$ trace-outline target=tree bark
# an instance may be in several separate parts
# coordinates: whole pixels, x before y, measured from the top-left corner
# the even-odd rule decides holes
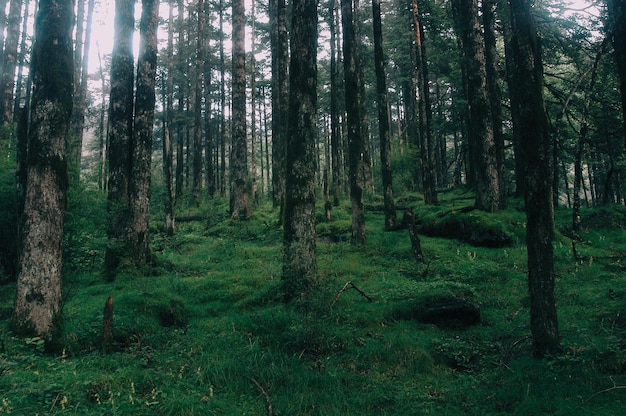
[[[169,10],[167,30],[168,35],[167,58],[167,73],[165,98],[166,112],[166,116],[164,126],[163,151],[163,165],[166,191],[164,207],[165,219],[165,228],[168,235],[174,235],[176,230],[174,202],[173,152],[172,147],[171,133],[173,124],[173,115],[174,111],[173,104],[173,81],[174,63],[173,50],[174,46],[173,41],[173,18],[174,0],[169,0]]]
[[[373,31],[374,43],[377,101],[378,118],[380,145],[381,168],[384,202],[385,221],[384,224],[385,229],[390,230],[395,229],[397,221],[395,206],[393,195],[391,161],[391,138],[389,122],[388,102],[386,80],[385,63],[383,48],[382,24],[381,19],[380,0],[372,0]]]
[[[290,301],[303,295],[314,286],[318,279],[315,236],[315,179],[317,171],[317,162],[316,144],[317,128],[317,0],[294,0],[293,5],[291,40],[291,51],[289,97],[289,111],[286,153],[286,169],[284,223],[283,245],[284,249],[284,259],[282,280],[285,300]]]
[[[2,82],[0,91],[1,95],[0,104],[0,124],[9,123],[13,121],[13,106],[15,79],[15,74],[17,63],[17,50],[19,41],[20,29],[19,25],[23,0],[10,0],[9,13],[7,17],[7,33],[4,45],[4,52],[3,56],[4,60],[2,68]]]
[[[140,42],[137,71],[134,126],[133,131],[132,173],[130,185],[130,196],[132,219],[129,236],[134,260],[136,266],[143,266],[151,260],[149,241],[150,190],[151,184],[151,164],[155,102],[155,90],[157,55],[157,39],[159,0],[142,0],[142,14],[140,22]]]
[[[329,5],[330,56],[330,95],[331,143],[333,205],[338,206],[340,202],[340,197],[344,174],[343,166],[344,166],[341,142],[341,130],[339,118],[339,94],[337,60],[336,11],[336,0],[330,0]]]
[[[617,68],[620,81],[621,100],[622,106],[622,111],[624,122],[624,147],[626,147],[626,0],[607,0],[609,19],[609,33],[612,34],[612,42],[615,53],[615,60],[617,64]]]
[[[246,79],[245,56],[245,11],[244,0],[232,0],[232,24],[233,28],[232,41],[232,144],[230,159],[230,214],[232,219],[248,218],[251,214],[248,186],[247,136],[246,117]]]
[[[17,329],[42,337],[47,342],[54,342],[62,323],[61,286],[63,229],[68,181],[66,155],[66,139],[72,107],[73,71],[72,48],[72,37],[73,1],[41,0],[39,6],[35,41],[31,65],[34,89],[32,97],[26,172],[26,189],[24,205],[22,248],[19,260],[14,315],[14,323]]]
[[[272,191],[274,207],[280,207],[282,216],[286,172],[285,171],[285,162],[288,101],[288,39],[286,23],[286,9],[285,0],[270,0],[271,47],[272,71],[271,87],[272,113]]]
[[[530,321],[533,340],[534,354],[539,357],[559,352],[559,334],[554,292],[554,266],[552,241],[554,224],[552,198],[550,156],[550,143],[542,91],[543,83],[543,72],[540,48],[530,4],[530,0],[519,0],[510,2],[512,35],[511,42],[511,49],[514,72],[511,80],[519,85],[520,100],[526,104],[522,112],[516,118],[520,123],[514,126],[518,131],[527,159],[525,204],[527,221],[528,279],[530,299]]]
[[[105,271],[110,274],[119,266],[123,256],[130,248],[126,247],[130,213],[129,189],[131,173],[134,69],[134,59],[132,53],[132,39],[134,28],[134,0],[116,0],[115,34],[114,45],[111,63],[111,84],[109,124],[109,144],[107,150],[107,157],[109,165],[108,194],[107,208],[109,216],[107,227],[108,242],[105,257]]]
[[[496,167],[493,128],[487,93],[485,54],[478,15],[478,9],[477,0],[452,0],[453,12],[455,19],[466,67],[466,94],[469,106],[469,124],[468,129],[470,152],[470,162],[474,164],[474,181],[476,194],[475,203],[476,208],[488,212],[499,210],[501,205],[500,198],[498,172]]]
[[[203,130],[202,109],[204,74],[204,61],[205,57],[204,44],[204,0],[198,0],[196,5],[197,9],[197,26],[196,69],[194,90],[194,115],[193,130],[194,134],[193,149],[193,198],[195,206],[199,206],[202,200],[202,170]]]
[[[352,242],[359,244],[366,243],[364,199],[364,188],[365,188],[363,171],[364,157],[364,144],[362,130],[360,83],[357,67],[359,60],[358,45],[354,23],[353,0],[341,0],[343,39],[345,94],[345,101],[347,117],[349,170],[351,206],[352,210]]]

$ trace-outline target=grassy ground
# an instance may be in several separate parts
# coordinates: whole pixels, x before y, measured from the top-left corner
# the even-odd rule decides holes
[[[170,239],[157,233],[152,241],[159,265],[142,273],[128,270],[110,284],[100,276],[102,233],[83,223],[85,215],[69,219],[70,228],[82,234],[68,242],[67,257],[74,267],[67,272],[65,312],[66,338],[61,352],[46,356],[38,339],[17,339],[8,330],[14,287],[6,283],[0,293],[0,415],[269,415],[307,415],[623,415],[626,404],[626,264],[625,211],[616,207],[586,212],[575,260],[570,239],[558,233],[555,245],[558,308],[563,350],[560,355],[539,361],[531,357],[524,237],[524,215],[512,201],[511,208],[493,217],[470,211],[467,221],[486,223],[511,235],[514,245],[504,248],[479,248],[455,239],[421,237],[426,264],[415,263],[407,231],[383,232],[382,212],[367,215],[368,245],[358,248],[347,242],[350,220],[347,205],[334,208],[332,224],[319,224],[318,260],[322,284],[314,299],[299,308],[287,308],[276,300],[281,271],[281,231],[268,204],[258,207],[252,219],[235,223],[226,218],[224,202],[216,202],[192,213],[205,215],[208,220],[179,223],[178,234]],[[467,329],[446,329],[414,321],[408,312],[423,299],[444,295],[463,296],[481,305],[481,323]],[[440,207],[424,207],[417,198],[404,200],[421,220],[472,204],[470,195],[454,191],[443,195]],[[112,354],[101,353],[102,310],[109,293],[114,297],[115,343]],[[558,226],[567,226],[570,212],[557,212]],[[352,288],[340,291],[350,281],[366,295]]]

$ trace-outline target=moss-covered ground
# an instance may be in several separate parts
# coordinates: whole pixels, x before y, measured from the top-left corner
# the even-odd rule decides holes
[[[526,277],[525,216],[514,199],[507,210],[496,214],[459,211],[472,204],[471,195],[457,190],[440,194],[441,205],[425,208],[418,195],[398,201],[400,205],[412,207],[422,228],[454,217],[457,224],[477,224],[510,235],[512,244],[498,248],[480,248],[460,239],[421,235],[425,263],[415,263],[407,230],[383,232],[383,216],[376,202],[370,206],[367,222],[368,243],[357,247],[348,242],[350,219],[348,204],[333,208],[331,223],[327,225],[319,203],[318,249],[319,289],[303,305],[284,306],[278,298],[281,272],[281,229],[269,202],[260,204],[250,219],[234,223],[226,216],[227,202],[218,200],[179,214],[188,216],[189,221],[179,222],[177,235],[169,238],[160,232],[161,215],[154,215],[152,245],[157,263],[143,270],[122,269],[113,283],[102,278],[104,199],[93,190],[74,197],[68,218],[64,312],[65,336],[57,354],[44,354],[40,339],[15,338],[9,328],[15,286],[5,278],[0,291],[0,415],[460,415],[624,415],[626,403],[626,214],[622,206],[585,211],[581,239],[573,252],[571,239],[557,231],[554,243],[557,297],[562,353],[542,360],[532,357]],[[415,322],[407,311],[424,299],[448,295],[461,296],[481,305],[481,323],[465,329],[453,329]],[[114,303],[114,350],[106,355],[101,348],[103,306],[110,294]],[[567,229],[571,211],[557,211],[557,229]]]

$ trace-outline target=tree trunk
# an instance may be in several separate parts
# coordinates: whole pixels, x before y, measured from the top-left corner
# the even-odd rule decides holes
[[[285,168],[286,135],[287,129],[288,94],[288,39],[286,23],[286,9],[285,0],[269,0],[270,12],[271,34],[272,76],[271,82],[272,106],[272,183],[273,205],[281,208],[281,219],[284,196],[285,179],[286,175]]]
[[[496,33],[496,19],[495,12],[497,0],[483,0],[482,8],[482,12],[484,31],[486,70],[486,75],[491,117],[493,128],[495,159],[496,167],[498,178],[499,202],[499,208],[505,208],[507,198],[505,168],[505,146],[503,129],[502,100],[500,88],[500,78],[498,73],[499,67],[498,61]]]
[[[609,33],[612,33],[612,42],[614,49],[620,83],[622,110],[624,121],[624,145],[626,148],[626,0],[607,0],[609,19]]]
[[[257,97],[256,76],[255,48],[256,14],[256,2],[252,1],[250,37],[251,46],[250,63],[250,89],[251,93],[250,102],[251,113],[250,116],[251,120],[250,139],[250,164],[251,186],[251,193],[254,203],[258,204],[259,200],[257,177],[257,116],[256,101]]]
[[[149,243],[150,188],[151,184],[151,164],[155,103],[155,88],[157,57],[157,39],[159,0],[142,0],[142,14],[140,24],[140,45],[137,66],[137,73],[134,126],[133,133],[133,152],[130,197],[132,216],[129,238],[131,244],[135,265],[142,266],[148,263],[151,259]]]
[[[554,225],[551,182],[551,174],[548,129],[542,92],[543,72],[540,49],[529,0],[521,0],[510,3],[512,35],[510,51],[515,70],[512,75],[512,82],[519,84],[520,101],[526,104],[522,112],[513,120],[518,120],[520,124],[514,125],[519,134],[527,159],[525,203],[527,222],[528,277],[530,300],[530,321],[533,340],[534,354],[539,357],[559,352],[559,336],[557,315],[554,294],[554,266],[552,242]]]
[[[246,108],[246,79],[245,56],[245,11],[244,0],[233,0],[232,5],[232,100],[232,146],[230,158],[230,214],[232,219],[246,218],[251,215],[248,187],[248,178]]]
[[[35,41],[31,65],[34,89],[31,106],[26,173],[26,187],[23,224],[22,248],[19,261],[14,314],[14,324],[18,329],[41,337],[48,342],[54,342],[62,323],[61,286],[63,230],[68,179],[66,156],[66,139],[72,107],[73,72],[72,49],[72,35],[73,1],[41,0],[39,6]]]
[[[203,130],[202,109],[204,74],[204,22],[205,18],[204,13],[204,0],[198,0],[196,5],[197,9],[197,29],[196,68],[194,91],[194,99],[195,103],[194,107],[193,140],[193,198],[195,206],[199,206],[202,200],[202,168]]]
[[[419,97],[418,104],[418,122],[420,146],[422,187],[425,204],[430,205],[437,204],[436,178],[435,163],[435,145],[432,130],[432,112],[429,87],[428,64],[424,42],[424,30],[420,19],[417,0],[412,0],[411,7],[413,17],[417,75]]]
[[[397,221],[395,206],[393,195],[391,161],[391,138],[389,122],[388,103],[383,45],[381,14],[380,5],[380,0],[372,0],[373,31],[374,43],[377,101],[378,118],[380,145],[381,168],[384,202],[385,221],[384,223],[385,229],[390,230],[395,229]]]
[[[174,5],[173,0],[169,0],[169,11],[167,31],[168,35],[167,58],[167,74],[165,98],[166,112],[166,116],[164,126],[163,151],[163,165],[166,190],[164,208],[166,233],[171,236],[175,234],[176,227],[175,222],[173,176],[173,157],[171,135],[171,131],[173,123],[173,70],[174,72],[173,43],[173,13]]]
[[[226,110],[225,73],[226,69],[225,64],[225,56],[224,45],[225,41],[224,34],[224,4],[223,0],[220,0],[219,5],[220,49],[220,122],[220,158],[221,162],[219,171],[220,173],[220,187],[220,194],[222,197],[226,196],[226,165],[225,161],[226,157],[226,120],[225,116]]]
[[[26,45],[27,45],[29,21],[29,12],[30,0],[26,0],[23,15],[21,35],[20,45],[18,51],[18,65],[16,77],[17,78],[13,106],[13,114],[19,118],[19,114],[20,108],[25,107],[26,98],[22,95],[24,76],[23,71],[27,53],[28,53]],[[0,39],[0,45],[3,43]]]
[[[474,164],[474,183],[476,193],[475,204],[476,208],[488,212],[499,210],[501,205],[500,198],[498,172],[496,167],[493,128],[487,93],[485,54],[478,15],[478,9],[477,0],[452,0],[453,10],[467,72],[466,77],[466,94],[469,106],[469,124],[468,129],[470,152],[470,162]]]
[[[331,147],[332,171],[332,183],[333,205],[338,206],[340,202],[340,196],[343,180],[343,155],[341,143],[341,131],[339,118],[338,85],[337,52],[336,19],[336,0],[330,0],[329,5],[330,56],[330,91]]]
[[[362,130],[360,83],[357,66],[359,61],[358,50],[358,45],[354,23],[353,0],[341,0],[343,34],[345,94],[345,101],[347,117],[349,171],[350,181],[350,192],[352,212],[352,241],[357,244],[366,243],[364,201],[364,178],[363,174],[364,154],[364,144]]]
[[[0,125],[12,122],[13,118],[12,112],[13,108],[13,97],[15,82],[15,74],[17,63],[17,50],[19,41],[20,29],[20,19],[23,0],[10,0],[9,13],[7,17],[7,33],[4,45],[4,52],[3,56],[4,60],[2,68],[2,82],[0,91],[1,95],[0,104]]]
[[[289,301],[301,296],[314,286],[318,278],[315,236],[315,179],[317,171],[316,155],[317,93],[317,0],[300,0],[293,2],[289,96],[289,111],[286,153],[286,168],[287,174],[285,185],[284,232],[283,238],[284,256],[282,280],[285,300]]]
[[[130,213],[129,189],[131,176],[133,104],[134,60],[132,53],[132,39],[134,28],[134,0],[116,0],[115,35],[114,46],[111,63],[111,81],[109,128],[109,145],[107,149],[109,169],[107,210],[109,214],[107,229],[108,242],[105,257],[105,272],[112,273],[119,266],[122,258],[131,249],[126,247]]]

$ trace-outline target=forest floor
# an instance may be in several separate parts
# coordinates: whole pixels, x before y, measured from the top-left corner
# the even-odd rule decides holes
[[[440,205],[426,208],[417,195],[399,200],[399,206],[413,208],[421,231],[430,222],[457,217],[457,222],[439,228],[451,230],[473,222],[504,232],[512,241],[507,247],[483,248],[457,239],[420,235],[425,263],[416,263],[407,231],[383,232],[382,203],[369,205],[367,220],[368,243],[362,247],[349,244],[350,210],[346,204],[333,208],[331,223],[326,223],[318,203],[318,263],[321,281],[316,297],[299,306],[285,306],[277,299],[281,273],[281,230],[270,204],[261,204],[249,220],[234,222],[227,217],[227,201],[215,201],[181,214],[177,235],[168,238],[158,228],[163,219],[155,214],[152,246],[157,261],[144,271],[122,270],[113,283],[102,278],[104,198],[86,195],[74,198],[68,217],[64,311],[65,331],[62,347],[55,354],[44,353],[40,338],[15,338],[8,329],[13,305],[14,285],[6,282],[0,291],[0,414],[29,415],[482,415],[623,415],[626,402],[626,212],[621,206],[585,210],[580,241],[573,252],[572,240],[557,230],[555,241],[556,295],[563,352],[544,359],[533,358],[530,334],[524,238],[525,216],[514,199],[507,210],[494,215],[462,209],[472,205],[472,194],[456,191],[442,193]],[[481,321],[465,329],[416,322],[412,311],[425,300],[459,296],[480,305]],[[110,294],[114,302],[114,344],[110,353],[101,352],[103,307]],[[571,211],[557,211],[557,229],[568,229]]]

